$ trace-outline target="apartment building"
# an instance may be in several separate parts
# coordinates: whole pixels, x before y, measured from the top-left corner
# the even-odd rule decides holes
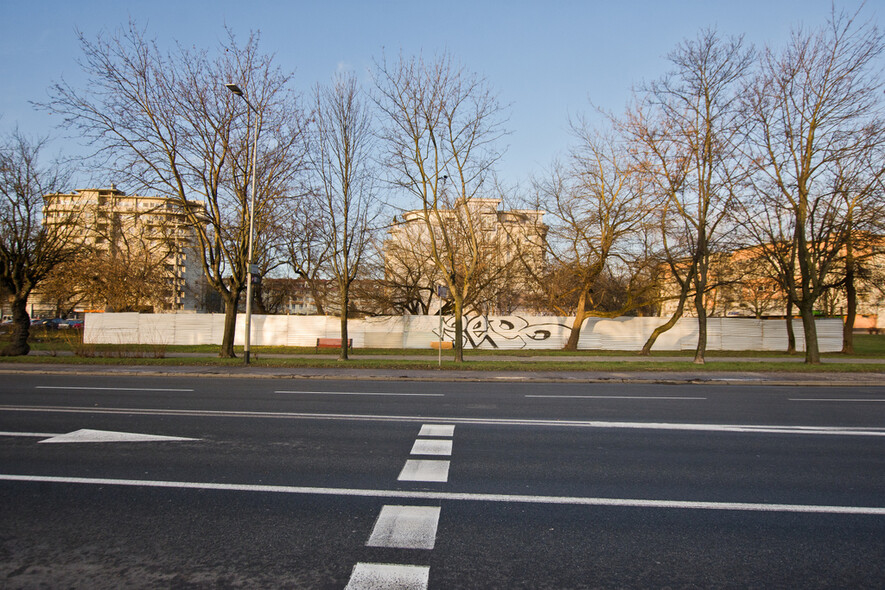
[[[711,317],[749,317],[766,318],[787,317],[787,294],[775,279],[759,248],[751,247],[713,255],[709,280],[711,287],[705,299],[708,313]],[[864,235],[858,242],[854,255],[857,267],[855,279],[857,294],[857,307],[856,328],[873,330],[885,327],[885,237]],[[827,279],[830,286],[818,300],[814,311],[822,316],[837,317],[847,314],[848,304],[843,283],[844,269],[838,264]],[[660,315],[671,316],[677,305],[678,287],[675,280],[668,279],[669,273],[665,272],[662,284],[662,296],[666,298],[662,304]],[[686,316],[696,314],[690,302],[685,309]],[[798,310],[794,307],[793,314],[798,314]]]
[[[133,275],[141,269],[147,269],[152,277],[161,284],[142,300],[132,304],[143,311],[196,311],[199,305],[200,285],[202,274],[196,230],[176,199],[158,196],[128,195],[113,185],[109,188],[80,189],[68,194],[50,194],[44,196],[43,225],[73,223],[79,227],[74,236],[82,242],[90,256],[97,260],[115,260],[121,265],[129,265]],[[107,298],[94,293],[83,292],[78,308],[110,311]],[[199,218],[206,215],[202,202],[192,202],[192,208]],[[45,304],[38,291],[33,309]],[[88,290],[89,281],[79,283],[82,289]]]
[[[384,244],[385,277],[388,289],[400,292],[399,303],[394,304],[393,313],[435,313],[440,301],[433,301],[432,290],[444,282],[431,257],[433,239],[440,245],[447,239],[452,248],[450,255],[456,260],[472,260],[477,263],[475,308],[484,313],[513,313],[521,310],[521,296],[529,290],[530,274],[540,272],[545,261],[547,228],[543,221],[544,212],[536,210],[500,210],[501,199],[474,198],[466,201],[460,198],[451,208],[430,212],[428,225],[423,210],[407,211],[393,221]],[[390,300],[397,301],[394,294]]]

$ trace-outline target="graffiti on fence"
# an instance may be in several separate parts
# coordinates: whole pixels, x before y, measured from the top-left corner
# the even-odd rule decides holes
[[[559,347],[567,338],[571,329],[570,325],[547,321],[551,318],[514,316],[500,317],[481,316],[465,316],[463,328],[463,344],[465,348],[490,348],[519,349],[536,347],[538,343],[547,341]],[[444,318],[442,340],[454,340],[455,332],[455,318],[450,316]],[[435,335],[439,336],[438,330],[434,330]]]

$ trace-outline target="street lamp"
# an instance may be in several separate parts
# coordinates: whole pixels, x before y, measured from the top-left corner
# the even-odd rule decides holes
[[[256,170],[259,124],[260,113],[248,100],[239,86],[233,83],[224,84],[233,94],[242,98],[250,109],[256,114],[255,121],[252,161],[252,182],[249,209],[249,227],[247,263],[248,269],[247,294],[245,324],[244,349],[244,364],[250,364],[251,321],[253,268],[253,245],[254,223],[254,214],[256,187]]]

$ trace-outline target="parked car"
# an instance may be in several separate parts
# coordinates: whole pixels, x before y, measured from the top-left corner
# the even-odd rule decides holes
[[[68,320],[68,325],[70,329],[80,329],[80,330],[84,329],[85,324],[84,320],[77,319]]]

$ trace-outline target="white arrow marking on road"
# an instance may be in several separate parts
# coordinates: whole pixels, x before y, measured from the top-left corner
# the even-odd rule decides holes
[[[88,429],[82,429],[70,433],[53,436],[45,440],[38,441],[38,443],[94,443],[117,442],[148,442],[191,441],[200,439],[190,438],[132,433],[94,430]]]

